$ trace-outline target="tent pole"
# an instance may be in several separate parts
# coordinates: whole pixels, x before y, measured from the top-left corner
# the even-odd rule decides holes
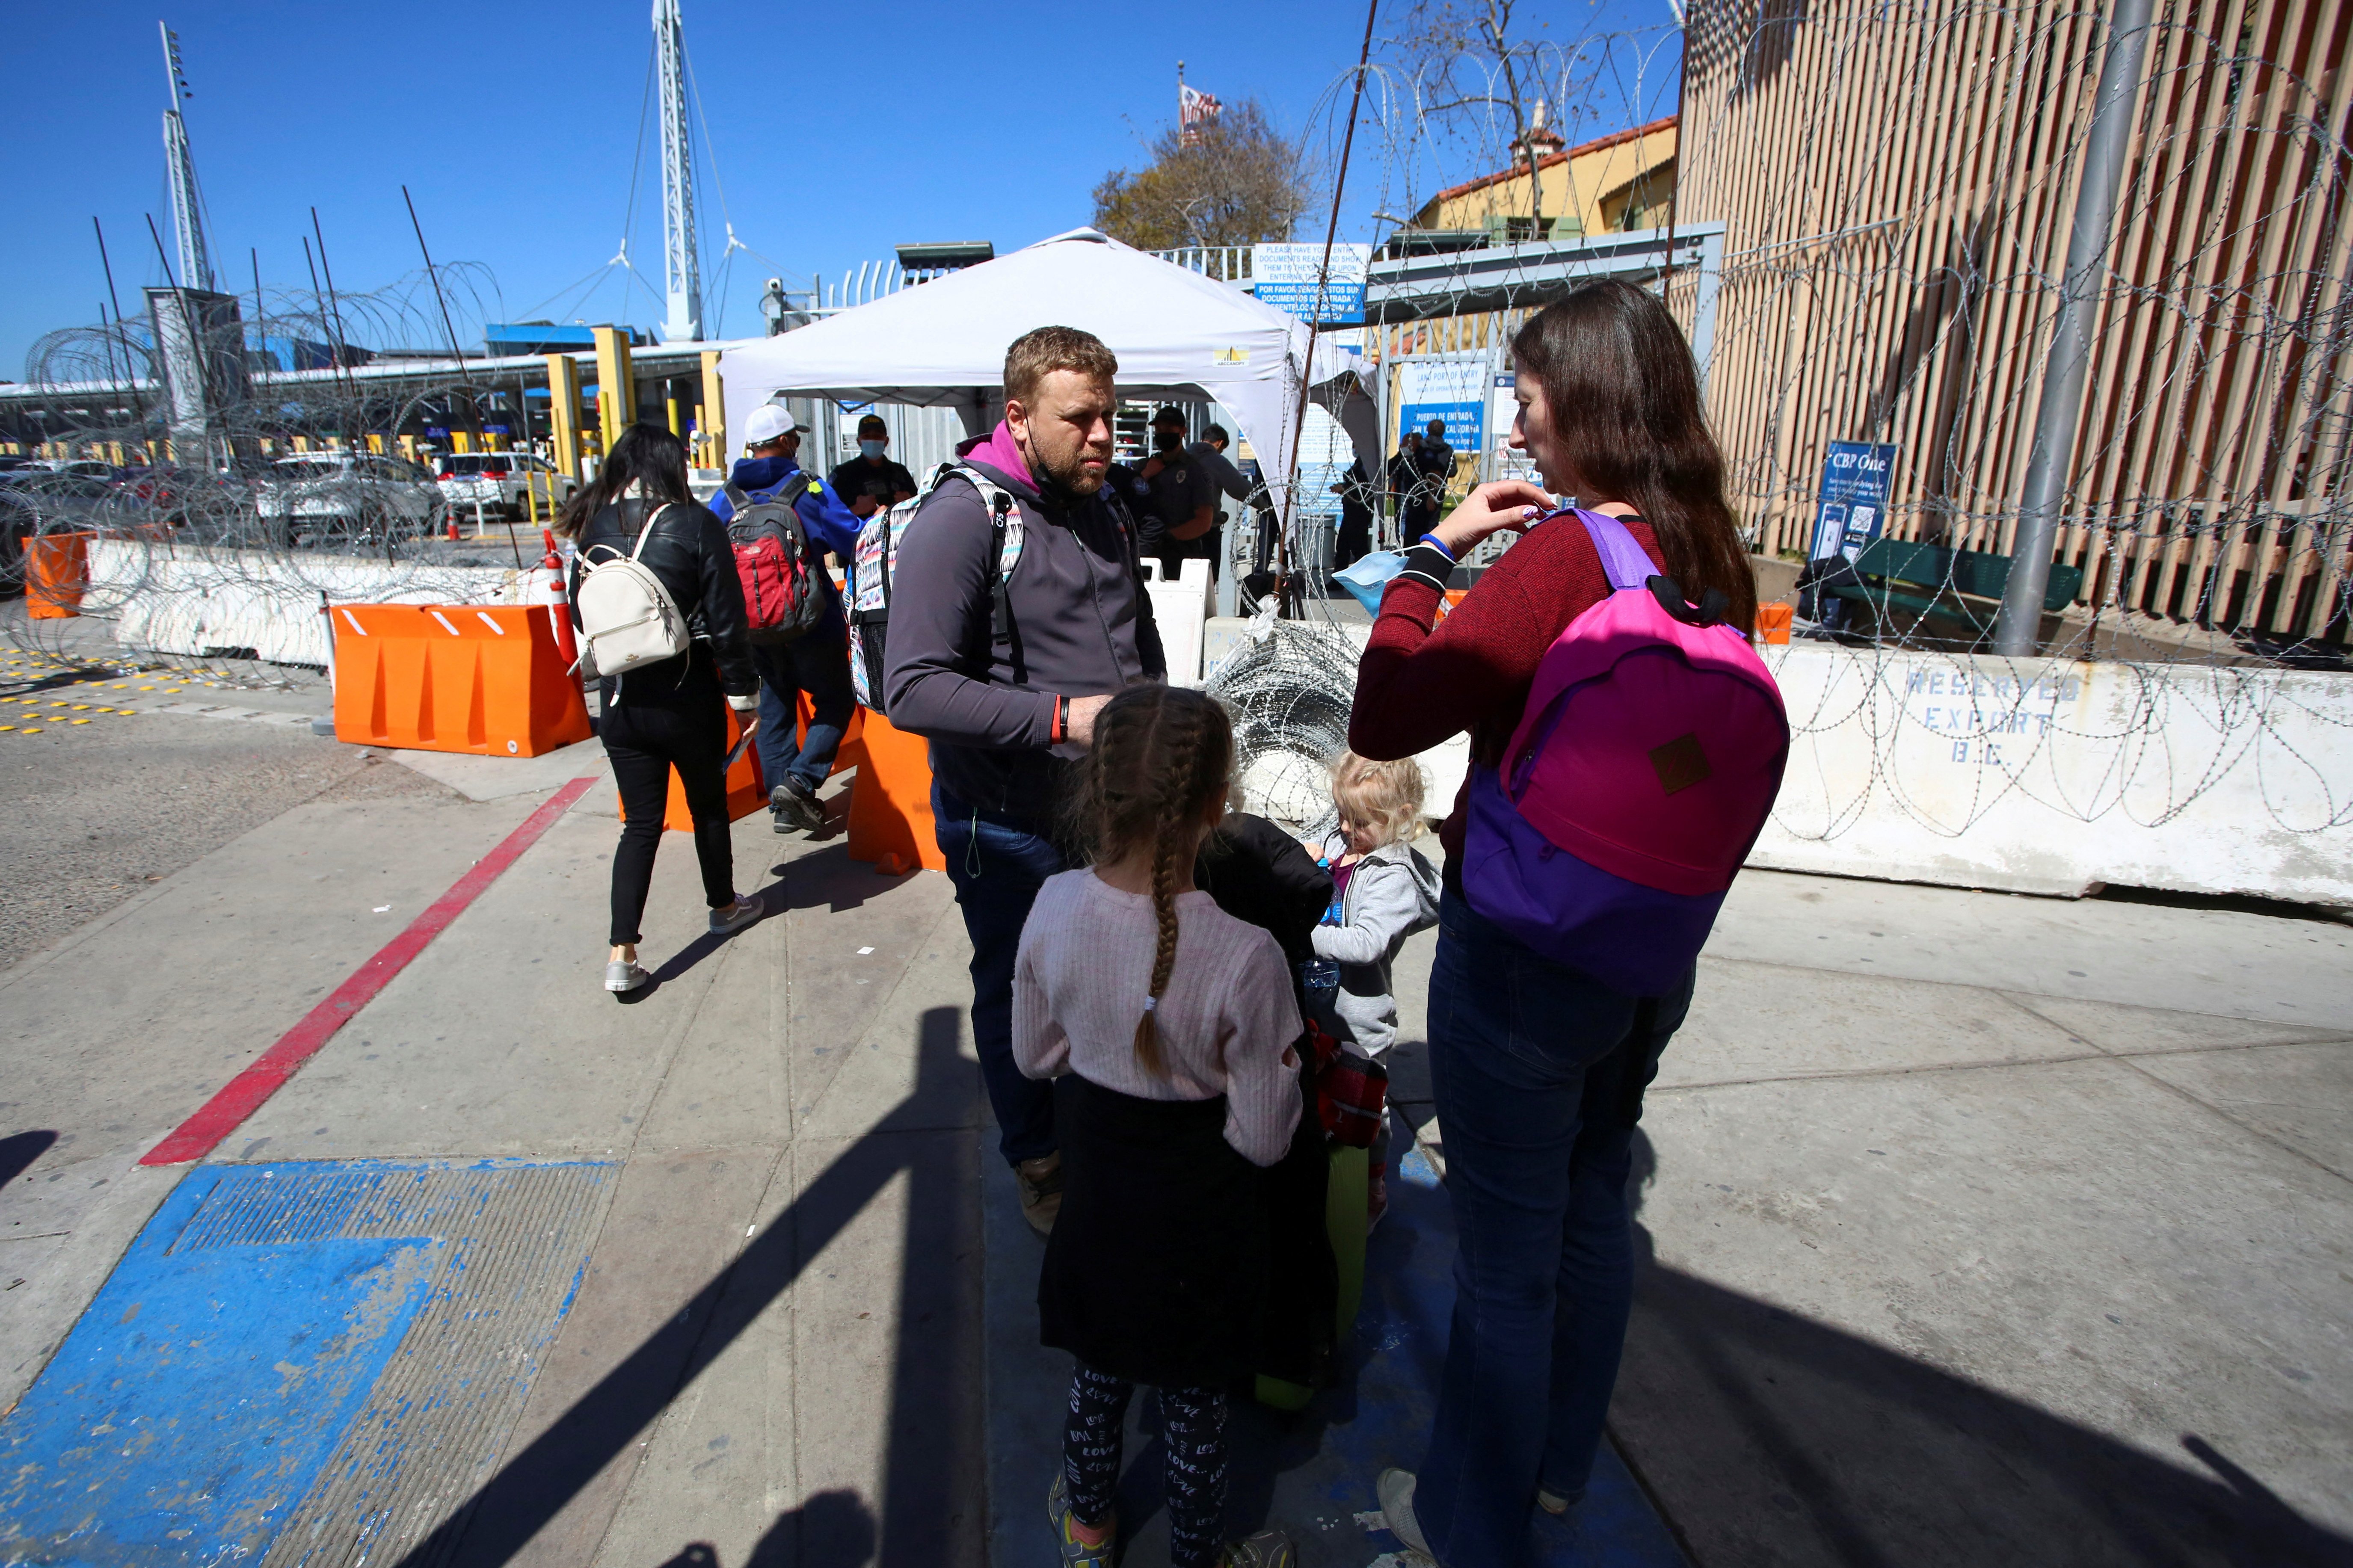
[[[1312,390],[1314,351],[1329,285],[1329,267],[1365,80],[1379,0],[1368,0],[1366,25],[1355,77],[1349,121],[1344,136],[1343,157],[1337,173],[1319,276],[1314,315],[1311,321],[1304,362],[1301,369],[1281,521],[1278,530],[1278,573],[1287,576],[1304,416]],[[1324,585],[1317,584],[1319,598]]]

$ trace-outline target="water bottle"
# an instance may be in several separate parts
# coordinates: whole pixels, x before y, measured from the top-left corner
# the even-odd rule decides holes
[[[1299,975],[1311,1007],[1327,1008],[1335,1001],[1339,980],[1338,962],[1317,955],[1299,962]]]

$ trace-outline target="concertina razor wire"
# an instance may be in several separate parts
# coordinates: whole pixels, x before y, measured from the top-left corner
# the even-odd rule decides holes
[[[1776,649],[1798,739],[1779,819],[1799,837],[1835,839],[1881,795],[1937,835],[1960,837],[2005,798],[2023,794],[2063,820],[2169,821],[2239,767],[2256,769],[2276,827],[2312,836],[2353,823],[2353,792],[2297,738],[2344,725],[2353,412],[2352,72],[2324,68],[2337,31],[2325,0],[2183,0],[2150,27],[2118,214],[2094,300],[2093,358],[2034,659],[1992,656],[1988,579],[2011,550],[2104,40],[2097,11],[1947,1],[1904,6],[1731,0],[1689,5],[1686,25],[1478,38],[1448,28],[1444,5],[1408,12],[1379,43],[1366,85],[1350,189],[1367,192],[1352,238],[1394,258],[1436,229],[1465,247],[1462,285],[1362,329],[1325,330],[1314,376],[1355,346],[1379,382],[1395,447],[1398,377],[1412,359],[1451,358],[1508,374],[1511,333],[1567,285],[1547,258],[1589,257],[1609,240],[1714,231],[1709,261],[1637,270],[1701,344],[1707,407],[1766,596],[1799,599],[1794,642]],[[121,563],[85,596],[85,616],[117,618],[167,562],[197,558],[222,584],[315,604],[320,593],[481,601],[512,590],[515,562],[398,528],[290,539],[256,507],[252,479],[234,462],[191,475],[179,516],[111,519]],[[1287,619],[1264,615],[1207,677],[1236,718],[1241,771],[1261,809],[1306,828],[1329,809],[1321,770],[1344,744],[1362,619],[1310,588]],[[37,347],[27,379],[76,389],[46,408],[54,449],[79,455],[165,439],[162,409],[87,394],[152,375],[132,334],[116,326],[57,332]],[[224,411],[224,451],[287,454],[296,435],[392,428],[416,408],[502,394],[451,363],[445,377],[384,397],[329,368]],[[1868,562],[1908,576],[1813,567],[1830,442],[1893,449]],[[343,332],[322,301],[287,295],[265,312],[332,342],[435,342],[441,334],[414,286],[341,298]],[[1301,466],[1286,554],[1313,559],[1329,531],[1344,450]],[[1353,81],[1343,72],[1318,99],[1305,141],[1332,167]],[[1910,777],[1927,740],[1935,755],[1979,759],[1962,795]],[[1491,422],[1449,492],[1511,469]],[[1671,121],[1667,157],[1630,167],[1610,149]],[[1252,570],[1257,531],[1232,526],[1223,571]],[[1282,516],[1287,476],[1271,476],[1262,510]],[[1398,544],[1390,511],[1375,543]]]

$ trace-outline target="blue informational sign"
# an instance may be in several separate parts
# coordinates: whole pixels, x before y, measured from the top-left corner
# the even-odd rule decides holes
[[[1454,403],[1404,404],[1401,408],[1402,432],[1426,433],[1429,422],[1434,418],[1444,422],[1446,442],[1458,453],[1478,454],[1483,447],[1484,409],[1475,401]]]
[[[1321,298],[1321,325],[1350,325],[1363,323],[1371,247],[1364,244],[1335,244],[1329,247],[1330,274],[1327,281],[1322,273],[1327,247],[1319,243],[1266,242],[1252,247],[1251,291],[1259,301],[1287,311],[1303,321],[1315,321]]]
[[[1841,554],[1851,562],[1883,530],[1893,469],[1898,446],[1832,441],[1824,462],[1813,542],[1808,556],[1816,561]]]
[[[1447,443],[1459,454],[1478,455],[1484,450],[1487,413],[1492,392],[1493,368],[1484,355],[1403,361],[1398,364],[1398,434],[1425,433],[1431,419],[1443,421]]]

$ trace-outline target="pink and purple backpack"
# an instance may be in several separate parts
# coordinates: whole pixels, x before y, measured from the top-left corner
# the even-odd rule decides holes
[[[1723,622],[1721,595],[1694,609],[1615,518],[1578,510],[1571,514],[1591,535],[1613,592],[1571,622],[1546,653],[1500,771],[1478,767],[1472,777],[1462,884],[1470,906],[1535,952],[1631,995],[1660,995],[1678,983],[1694,962],[1734,878],[1766,822],[1781,781],[1790,737],[1778,685],[1739,629]]]

